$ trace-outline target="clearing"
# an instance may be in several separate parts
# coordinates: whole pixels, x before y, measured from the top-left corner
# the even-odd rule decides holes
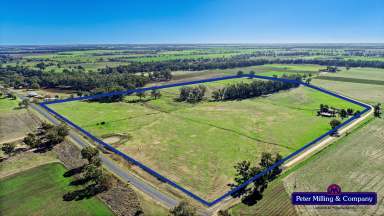
[[[38,120],[34,119],[30,113],[25,109],[19,109],[18,106],[19,100],[14,100],[4,97],[0,97],[0,143],[11,142],[21,139],[29,132],[34,131],[38,123]]]

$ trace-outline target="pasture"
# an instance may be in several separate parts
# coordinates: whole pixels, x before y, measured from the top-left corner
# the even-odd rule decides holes
[[[18,106],[19,100],[15,99],[15,100],[8,98],[4,97],[0,97],[0,113],[5,114],[9,114],[15,112]]]
[[[316,112],[320,104],[326,104],[338,108],[352,108],[357,111],[363,109],[352,104],[305,87],[300,87],[295,89],[274,94],[270,96],[236,101],[215,102],[207,100],[194,104],[178,102],[174,99],[178,96],[178,88],[163,89],[161,99],[152,100],[148,96],[141,101],[135,96],[127,96],[124,102],[110,103],[86,102],[73,102],[49,105],[56,111],[93,134],[101,138],[115,137],[124,138],[111,143],[115,147],[204,198],[209,199],[215,198],[229,189],[226,185],[232,181],[235,171],[233,167],[236,163],[242,160],[249,160],[254,163],[258,161],[262,152],[279,153],[286,156],[330,129],[329,118],[316,116]],[[208,97],[212,90],[233,82],[239,82],[234,80],[229,80],[206,84]]]
[[[113,213],[100,201],[96,198],[87,199],[69,202],[63,201],[62,196],[72,188],[67,185],[74,179],[62,177],[66,170],[63,165],[59,163],[51,163],[34,168],[0,179],[1,183],[0,192],[0,212],[4,215],[12,216],[13,215],[101,215],[113,215]]]

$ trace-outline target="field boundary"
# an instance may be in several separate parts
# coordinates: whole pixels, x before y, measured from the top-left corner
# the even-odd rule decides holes
[[[357,83],[362,84],[380,85],[384,85],[384,80],[374,80],[370,79],[352,78],[347,77],[329,76],[318,76],[313,79],[327,80],[343,82]]]
[[[40,103],[39,105],[50,113],[74,128],[78,130],[97,143],[103,146],[107,149],[122,157],[129,162],[140,167],[142,169],[155,177],[161,181],[167,183],[205,206],[210,207],[220,202],[253,182],[259,178],[265,175],[275,168],[281,165],[290,159],[296,156],[312,145],[335,132],[340,128],[350,123],[354,120],[358,118],[363,114],[369,111],[371,107],[358,101],[351,99],[327,90],[301,81],[288,79],[248,74],[243,74],[241,75],[236,75],[192,81],[169,84],[129,90],[106,93],[89,96],[85,96],[79,97]],[[47,106],[48,105],[82,100],[86,100],[119,95],[128,95],[133,93],[169,88],[217,81],[233,79],[237,79],[239,78],[253,78],[284,82],[292,83],[302,85],[313,89],[363,107],[365,109],[358,114],[353,116],[335,128],[330,130],[302,147],[251,178],[237,187],[227,192],[213,201],[208,201],[202,198],[167,178],[133,158],[101,140],[55,111]]]

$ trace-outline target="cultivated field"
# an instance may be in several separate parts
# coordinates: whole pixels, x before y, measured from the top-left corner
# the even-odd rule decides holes
[[[249,160],[255,163],[263,152],[279,153],[283,155],[287,155],[330,129],[329,123],[330,119],[316,116],[316,112],[320,104],[326,104],[339,108],[352,108],[357,111],[363,109],[344,101],[304,87],[300,87],[292,90],[278,93],[267,97],[235,101],[218,102],[206,101],[196,104],[192,104],[174,101],[178,94],[178,88],[166,89],[162,92],[162,97],[156,100],[144,99],[141,103],[136,96],[129,96],[125,98],[125,102],[113,103],[81,102],[74,102],[51,105],[51,107],[77,124],[95,135],[104,139],[124,152],[201,196],[208,199],[214,198],[229,189],[226,185],[231,182],[234,176],[234,165],[241,160]],[[238,81],[224,81],[207,84],[209,94],[212,90],[228,83],[233,83]]]
[[[74,179],[62,177],[66,170],[60,163],[53,163],[44,165],[10,176],[1,179],[0,196],[0,212],[4,215],[90,215],[113,215],[112,213],[102,202],[95,198],[69,202],[63,201],[62,196],[72,188],[67,186]]]
[[[289,216],[294,216],[298,215],[294,207],[291,203],[290,194],[286,190],[284,186],[284,182],[279,178],[268,184],[267,189],[263,193],[263,198],[255,204],[251,206],[241,203],[235,206],[229,210],[231,215],[239,215],[243,216],[254,215],[266,215]]]
[[[384,215],[384,183],[382,180],[384,177],[384,168],[382,165],[384,162],[384,132],[384,121],[381,119],[376,119],[363,126],[350,136],[348,136],[331,146],[309,161],[302,167],[284,179],[284,183],[288,193],[295,191],[325,191],[329,184],[336,183],[341,186],[343,191],[370,191],[378,193],[378,205],[366,208],[342,209],[320,209],[320,208],[297,206],[298,212],[304,215]],[[296,183],[296,189],[293,188]]]

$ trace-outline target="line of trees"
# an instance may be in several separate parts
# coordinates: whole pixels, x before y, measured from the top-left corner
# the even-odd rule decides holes
[[[29,147],[29,149],[36,149],[36,151],[43,152],[52,149],[56,145],[62,142],[69,133],[68,128],[64,125],[60,125],[56,126],[43,122],[35,133],[28,133],[26,137],[23,139],[23,143]],[[4,143],[1,148],[1,149],[8,157],[12,156],[16,152],[24,151],[27,149],[16,149],[16,143]]]
[[[181,87],[179,91],[180,91],[178,101],[185,101],[191,103],[195,103],[201,101],[204,97],[206,90],[206,86],[202,85],[200,85],[193,87],[187,86]]]
[[[107,174],[105,170],[101,166],[101,159],[99,155],[99,150],[93,147],[87,146],[81,150],[81,155],[83,159],[87,160],[87,164],[86,164],[79,169],[80,178],[70,184],[75,185],[84,185],[84,188],[69,192],[63,195],[63,198],[65,201],[80,200],[84,198],[88,198],[105,191],[111,188],[113,183],[111,176]]]
[[[23,140],[24,144],[25,144],[31,148],[38,148],[40,152],[41,151],[48,150],[52,149],[54,146],[62,142],[69,133],[69,130],[67,126],[63,124],[55,126],[51,124],[44,122],[43,122],[36,133],[28,133],[26,137]]]
[[[249,55],[245,55],[243,56],[236,56],[229,58],[216,58],[210,59],[206,58],[198,59],[183,59],[167,61],[153,62],[131,62],[131,64],[125,66],[125,71],[128,71],[132,73],[142,72],[159,71],[164,71],[168,70],[172,71],[183,70],[192,70],[190,71],[213,69],[224,69],[259,65],[276,63],[279,64],[317,64],[327,66],[350,67],[369,67],[384,68],[384,61],[374,61],[335,59],[303,59],[297,58],[293,59],[267,58],[251,59]]]
[[[128,65],[113,67],[109,67],[99,70],[103,73],[111,73],[115,72],[124,73],[129,73],[152,72],[157,71],[162,72],[184,70],[193,71],[213,69],[223,69],[270,64],[316,64],[325,66],[350,67],[369,67],[384,68],[384,61],[372,61],[345,59],[305,59],[297,58],[293,59],[281,58],[264,58],[252,59],[250,54],[239,55],[228,58],[216,58],[186,59],[181,59],[165,61],[151,62],[132,62]]]
[[[297,87],[300,85],[297,83],[292,83],[277,81],[265,81],[255,80],[250,83],[245,83],[243,82],[229,85],[223,88],[218,89],[212,92],[212,98],[217,101],[228,100],[244,99],[248,98],[257,97],[274,93],[283,90],[288,90],[288,89]],[[289,76],[283,75],[282,78],[296,80],[301,80],[301,77],[296,75]]]
[[[47,88],[65,88],[77,91],[97,91],[97,89],[115,88],[119,87],[125,89],[131,89],[144,86],[145,84],[149,82],[149,78],[143,75],[139,75],[122,73],[114,73],[106,74],[91,72],[86,72],[82,70],[67,70],[60,73],[48,73],[38,69],[33,69],[21,66],[8,66],[4,68],[0,68],[0,80],[5,84],[11,87],[20,88],[18,87],[29,88],[38,88],[42,87]]]
[[[155,67],[155,68],[148,66],[151,65],[152,67],[152,64],[140,63],[132,63],[128,65],[121,65],[114,67],[108,67],[108,66],[99,70],[99,72],[103,74],[124,73],[132,74],[141,73],[147,72],[149,80],[154,81],[167,81],[172,79],[172,75],[171,70],[167,67]],[[166,65],[168,64],[163,64]]]
[[[282,159],[281,155],[277,153],[274,156],[270,153],[263,152],[260,160],[259,164],[255,166],[251,166],[251,163],[248,161],[242,161],[236,164],[234,167],[236,170],[236,175],[233,183],[228,185],[234,189],[250,179],[263,171]],[[252,205],[262,198],[262,194],[264,190],[267,186],[269,182],[276,178],[282,171],[281,166],[277,166],[263,176],[257,179],[251,184],[241,189],[231,196],[237,197],[241,197],[244,204]]]

